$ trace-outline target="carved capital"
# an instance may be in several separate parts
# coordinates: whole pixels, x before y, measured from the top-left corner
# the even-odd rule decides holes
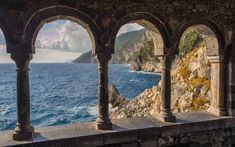
[[[15,62],[17,67],[17,70],[28,70],[28,67],[30,62],[32,58],[32,54],[28,53],[13,53],[12,52],[11,57]]]
[[[102,65],[107,65],[109,60],[111,59],[111,54],[99,53],[95,55],[97,56],[96,57],[99,67]]]

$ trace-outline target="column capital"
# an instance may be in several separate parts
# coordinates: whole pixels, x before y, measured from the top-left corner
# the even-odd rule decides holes
[[[97,52],[96,57],[99,67],[101,65],[108,64],[108,62],[111,58],[111,54],[105,53],[98,53]]]
[[[13,53],[15,52],[11,53],[11,59],[15,61],[17,68],[18,69],[28,69],[28,66],[33,56],[31,53]]]
[[[207,59],[212,63],[222,63],[224,60],[224,56],[222,55],[218,55],[214,56],[207,56]]]

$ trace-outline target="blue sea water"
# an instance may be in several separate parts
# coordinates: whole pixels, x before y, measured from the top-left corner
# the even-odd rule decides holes
[[[97,90],[98,81],[97,64],[71,64],[62,63],[58,64],[30,64],[30,85],[31,107],[31,124],[36,127],[69,124],[73,123],[93,121],[96,119],[98,112],[98,88]],[[155,74],[140,72],[131,72],[128,65],[109,65],[109,84],[115,84],[121,94],[125,97],[130,99],[142,92],[144,89],[149,88],[159,82],[160,76]],[[16,125],[16,79],[15,64],[0,64],[0,130],[7,130],[14,129]]]

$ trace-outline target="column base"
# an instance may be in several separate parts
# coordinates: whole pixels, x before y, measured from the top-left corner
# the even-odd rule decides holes
[[[167,114],[159,114],[155,117],[158,119],[163,122],[176,122],[176,117],[171,113],[169,114],[165,115]]]
[[[33,137],[34,132],[34,128],[30,126],[31,127],[29,127],[26,129],[21,129],[18,127],[16,128],[14,133],[13,134],[13,140],[31,140]]]
[[[96,125],[98,126],[96,126],[98,130],[112,130],[112,121],[111,123],[110,119],[105,120],[98,118],[96,121]]]
[[[213,106],[210,106],[208,110],[206,110],[214,115],[219,116],[226,116],[227,114],[226,110],[225,109]]]

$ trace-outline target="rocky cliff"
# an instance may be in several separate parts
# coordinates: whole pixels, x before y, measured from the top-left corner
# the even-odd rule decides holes
[[[172,106],[172,112],[185,112],[206,109],[208,108],[210,101],[209,99],[210,95],[210,64],[206,58],[206,48],[203,42],[198,47],[191,50],[187,53],[179,56],[174,60],[172,68],[172,100],[171,98]],[[111,102],[111,113],[110,111],[111,118],[122,118],[136,116],[145,116],[151,114],[159,113],[161,102],[160,98],[161,94],[161,80],[158,85],[156,85],[149,89],[147,89],[142,93],[137,96],[132,100],[128,101],[122,98],[125,102],[123,103],[119,101],[120,105],[114,106]],[[112,96],[110,94],[110,99]]]

